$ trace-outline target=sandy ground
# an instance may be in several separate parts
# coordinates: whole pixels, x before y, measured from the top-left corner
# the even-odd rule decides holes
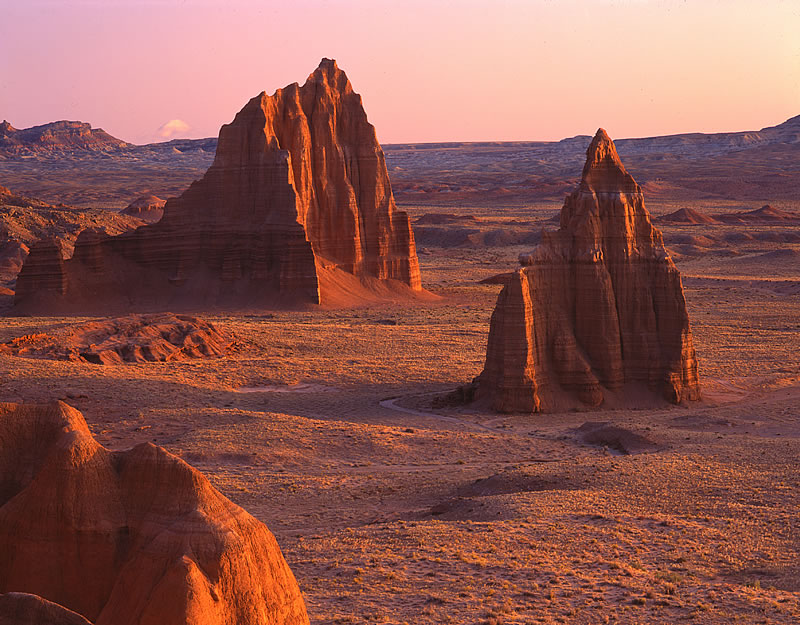
[[[102,444],[124,449],[140,441],[155,441],[202,470],[222,492],[266,523],[276,535],[304,593],[313,623],[506,624],[543,623],[797,623],[800,619],[800,471],[800,290],[800,265],[758,259],[767,252],[800,249],[800,245],[757,240],[735,245],[715,245],[680,259],[705,394],[704,402],[658,410],[503,416],[461,407],[435,408],[435,397],[471,380],[482,369],[489,318],[499,286],[476,284],[479,279],[510,269],[523,246],[427,248],[420,255],[424,283],[443,299],[432,303],[325,311],[203,316],[251,345],[228,358],[168,363],[105,365],[0,356],[0,387],[5,401],[43,401],[60,397],[81,410]],[[629,455],[583,442],[577,427],[606,420],[649,439],[648,451]],[[554,212],[551,205],[501,210],[449,206],[500,223],[526,219],[539,228]],[[0,340],[62,328],[80,319],[3,318]],[[675,206],[649,206],[656,215],[675,210]],[[412,217],[439,209],[411,206]]]

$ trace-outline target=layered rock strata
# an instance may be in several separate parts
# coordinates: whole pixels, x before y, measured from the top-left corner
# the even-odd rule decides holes
[[[54,276],[40,267],[30,273],[23,267],[18,283],[15,306],[21,311],[70,310],[96,310],[103,302],[136,307],[211,304],[240,307],[294,300],[320,304],[320,283],[330,272],[341,271],[366,280],[394,280],[415,291],[421,290],[415,244],[407,214],[396,210],[383,153],[361,103],[345,74],[330,60],[324,59],[301,88],[295,83],[268,96],[265,92],[249,101],[230,124],[221,127],[215,161],[202,179],[192,184],[181,196],[167,201],[161,221],[113,238],[89,231],[77,238],[74,254]],[[33,254],[32,263],[43,257],[56,270],[49,254]]]
[[[542,243],[529,255],[520,258],[523,267],[510,275],[492,315],[485,367],[477,381],[476,399],[488,398],[495,410],[503,412],[533,412],[565,409],[576,406],[628,406],[651,402],[653,394],[674,402],[699,398],[697,364],[680,275],[665,249],[661,234],[651,223],[640,187],[625,169],[609,136],[600,128],[589,147],[580,185],[564,202],[558,232],[544,232]]]
[[[0,186],[0,282],[12,287],[30,250],[37,242],[46,240],[45,251],[54,242],[61,247],[59,259],[71,255],[75,239],[81,231],[89,227],[96,227],[110,235],[115,235],[135,228],[144,224],[141,219],[101,209],[80,210],[62,205],[55,206],[37,199],[18,195]],[[51,275],[49,267],[45,274],[45,280]]]
[[[202,474],[160,447],[146,443],[124,452],[110,452],[94,441],[80,412],[60,402],[48,405],[0,404],[0,592],[31,593],[77,613],[98,625],[264,625],[307,625],[309,621],[297,583],[269,529],[216,491]],[[20,610],[51,609],[31,601],[14,601]]]

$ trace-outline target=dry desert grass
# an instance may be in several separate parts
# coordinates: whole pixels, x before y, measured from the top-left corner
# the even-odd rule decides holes
[[[513,268],[516,254],[530,245],[425,247],[420,256],[425,284],[443,298],[438,302],[408,306],[203,316],[249,345],[228,358],[112,365],[0,356],[4,401],[63,399],[80,409],[103,445],[123,449],[143,440],[156,441],[206,473],[222,492],[268,524],[277,537],[303,591],[313,623],[461,624],[594,623],[796,623],[800,618],[800,473],[800,356],[800,266],[758,259],[763,254],[800,245],[759,239],[729,243],[720,236],[734,226],[718,226],[713,245],[680,257],[706,398],[698,404],[644,411],[499,416],[461,407],[434,408],[435,397],[471,380],[482,368],[489,318],[499,286],[477,284],[479,279]],[[524,219],[535,229],[545,225],[557,205],[495,209],[476,207],[409,207],[414,217],[433,211],[469,213],[502,229]],[[589,421],[611,421],[652,441],[649,452],[629,455],[584,442],[577,428]],[[0,341],[38,332],[56,333],[79,319],[4,318]],[[649,206],[654,215],[672,211],[673,205]],[[683,228],[665,227],[666,242]],[[797,225],[780,230],[797,234]]]

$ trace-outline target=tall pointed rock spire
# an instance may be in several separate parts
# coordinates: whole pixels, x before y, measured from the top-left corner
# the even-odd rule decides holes
[[[635,181],[626,170],[620,159],[614,143],[603,128],[599,128],[587,150],[587,158],[582,172],[581,189],[599,192],[618,192],[635,193],[640,191]]]
[[[557,411],[581,405],[619,407],[641,405],[642,397],[662,398],[672,402],[699,398],[697,364],[680,275],[665,249],[661,233],[652,225],[640,188],[625,169],[609,136],[600,128],[590,144],[579,188],[565,199],[559,231],[545,234],[542,244],[521,260],[524,266],[516,272],[500,294],[491,321],[485,367],[478,381],[477,397],[488,399],[494,408],[503,412]]]

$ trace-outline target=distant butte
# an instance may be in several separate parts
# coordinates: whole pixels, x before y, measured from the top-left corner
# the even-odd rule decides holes
[[[51,247],[39,251],[34,247],[18,278],[15,305],[19,312],[93,312],[110,309],[153,309],[218,306],[233,308],[304,303],[347,304],[362,298],[421,294],[420,275],[413,234],[407,214],[396,209],[383,154],[360,98],[334,60],[324,59],[302,87],[294,83],[270,96],[263,92],[254,98],[220,132],[215,161],[202,179],[192,184],[181,196],[167,201],[161,221],[115,237],[87,230],[77,239],[72,259],[60,261]]]
[[[562,410],[580,406],[632,407],[646,405],[662,398],[672,402],[699,398],[698,371],[680,275],[666,251],[661,234],[651,223],[640,187],[621,164],[614,143],[601,128],[590,144],[579,188],[565,199],[558,232],[543,232],[543,242],[528,256],[519,258],[524,266],[511,275],[500,294],[492,316],[485,367],[477,381],[476,398],[487,400],[499,412],[533,412]]]

